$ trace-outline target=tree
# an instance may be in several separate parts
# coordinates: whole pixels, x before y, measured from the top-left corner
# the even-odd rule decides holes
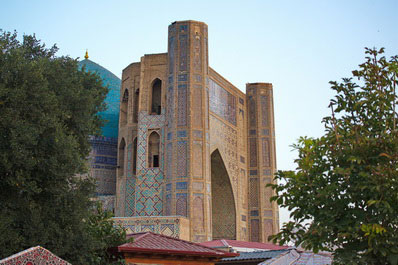
[[[388,60],[382,56],[384,49],[366,49],[366,61],[351,73],[358,83],[354,82],[352,78],[343,78],[341,82],[330,82],[332,89],[337,93],[330,103],[331,115],[324,118],[325,134],[319,138],[302,137],[294,147],[298,152],[298,157],[295,161],[298,166],[296,171],[278,171],[275,178],[280,184],[270,184],[277,194],[271,199],[276,201],[282,207],[287,207],[291,212],[292,221],[285,223],[280,232],[272,237],[273,242],[278,241],[282,244],[290,241],[316,252],[320,250],[333,251],[335,264],[397,264],[398,260],[398,139],[396,105],[396,88],[398,69],[398,57],[394,56]]]
[[[132,237],[130,240],[126,240],[126,232],[123,228],[119,227],[115,227],[113,221],[111,220],[112,214],[108,211],[104,211],[100,202],[96,206],[95,214],[91,215],[87,223],[88,227],[88,231],[92,239],[90,243],[92,244],[92,255],[89,256],[88,263],[94,265],[111,265],[124,264],[124,260],[123,257],[115,255],[109,249],[110,247],[114,247],[118,246],[127,242],[132,242]]]
[[[0,259],[29,247],[40,245],[52,251],[56,254],[74,264],[88,264],[97,249],[93,242],[98,242],[92,232],[93,226],[87,221],[94,217],[92,197],[94,193],[94,180],[75,176],[86,172],[86,161],[90,148],[88,137],[100,132],[101,121],[97,113],[105,108],[103,101],[108,89],[103,87],[101,80],[97,75],[78,70],[77,61],[68,57],[56,57],[57,47],[46,48],[35,36],[23,35],[23,41],[18,41],[17,34],[0,31],[0,235]]]

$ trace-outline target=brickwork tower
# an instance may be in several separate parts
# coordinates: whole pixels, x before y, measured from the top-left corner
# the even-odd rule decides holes
[[[197,242],[223,238],[267,242],[267,236],[278,231],[277,207],[269,202],[270,194],[264,183],[270,180],[275,169],[275,146],[272,92],[272,85],[259,83],[248,84],[247,96],[208,66],[208,41],[207,24],[195,21],[179,21],[170,25],[168,31],[168,53],[144,55],[139,63],[133,63],[124,69],[122,77],[118,148],[117,196],[117,220],[133,232],[152,231],[179,237],[183,234],[189,240]],[[255,118],[257,123],[248,125],[251,115]],[[262,121],[264,112],[268,113],[266,123]],[[248,164],[254,159],[263,163]]]

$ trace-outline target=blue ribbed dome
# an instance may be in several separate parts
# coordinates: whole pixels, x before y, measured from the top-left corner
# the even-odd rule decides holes
[[[86,59],[79,62],[79,70],[84,66],[86,71],[95,72],[101,77],[105,86],[108,86],[109,90],[105,101],[107,108],[105,111],[98,113],[106,121],[105,125],[101,128],[103,136],[108,137],[117,138],[118,136],[119,107],[120,107],[120,92],[121,80],[115,75],[108,70],[94,62],[90,60]]]

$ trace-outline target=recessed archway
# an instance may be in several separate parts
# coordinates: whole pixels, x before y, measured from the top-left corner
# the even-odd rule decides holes
[[[151,101],[151,107],[150,114],[153,115],[160,115],[161,113],[161,90],[162,82],[160,79],[156,78],[153,82],[152,86]]]
[[[120,110],[120,123],[123,125],[127,124],[128,110],[129,93],[128,89],[125,89],[122,100]]]
[[[229,176],[220,153],[217,148],[211,155],[211,177],[212,209],[212,232],[213,240],[218,239],[229,239],[236,240],[236,215],[235,202]]]
[[[149,135],[148,144],[148,167],[151,168],[155,168],[159,167],[160,157],[160,138],[159,134],[155,131],[154,131]]]
[[[124,164],[125,152],[125,148],[126,144],[124,139],[123,137],[119,145],[118,156],[118,174],[116,174],[120,177],[122,177],[124,174]]]

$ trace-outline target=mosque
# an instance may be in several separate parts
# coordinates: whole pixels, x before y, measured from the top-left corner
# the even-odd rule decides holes
[[[275,202],[269,202],[273,191],[265,185],[272,182],[276,166],[273,102],[273,89],[271,83],[246,83],[246,95],[208,65],[208,29],[205,23],[191,20],[174,22],[168,27],[168,49],[166,53],[144,55],[139,62],[133,62],[124,69],[121,80],[104,68],[87,58],[79,63],[85,70],[97,72],[111,89],[105,101],[109,108],[100,115],[109,121],[103,128],[103,137],[92,137],[91,173],[97,180],[97,197],[105,203],[107,209],[114,209],[116,223],[125,226],[130,233],[150,231],[196,242],[208,241],[214,239],[230,239],[259,242],[267,242],[268,236],[279,231],[278,207]]]
[[[89,157],[90,170],[89,173],[97,180],[96,195],[97,199],[101,200],[105,209],[112,211],[114,211],[116,178],[118,129],[119,119],[120,97],[120,91],[121,79],[103,67],[90,60],[87,52],[86,51],[85,59],[79,62],[79,68],[88,71],[97,73],[101,77],[103,84],[109,88],[109,91],[105,100],[107,108],[105,111],[99,113],[100,117],[106,121],[104,126],[101,128],[102,136],[91,136],[89,140],[92,147]]]

